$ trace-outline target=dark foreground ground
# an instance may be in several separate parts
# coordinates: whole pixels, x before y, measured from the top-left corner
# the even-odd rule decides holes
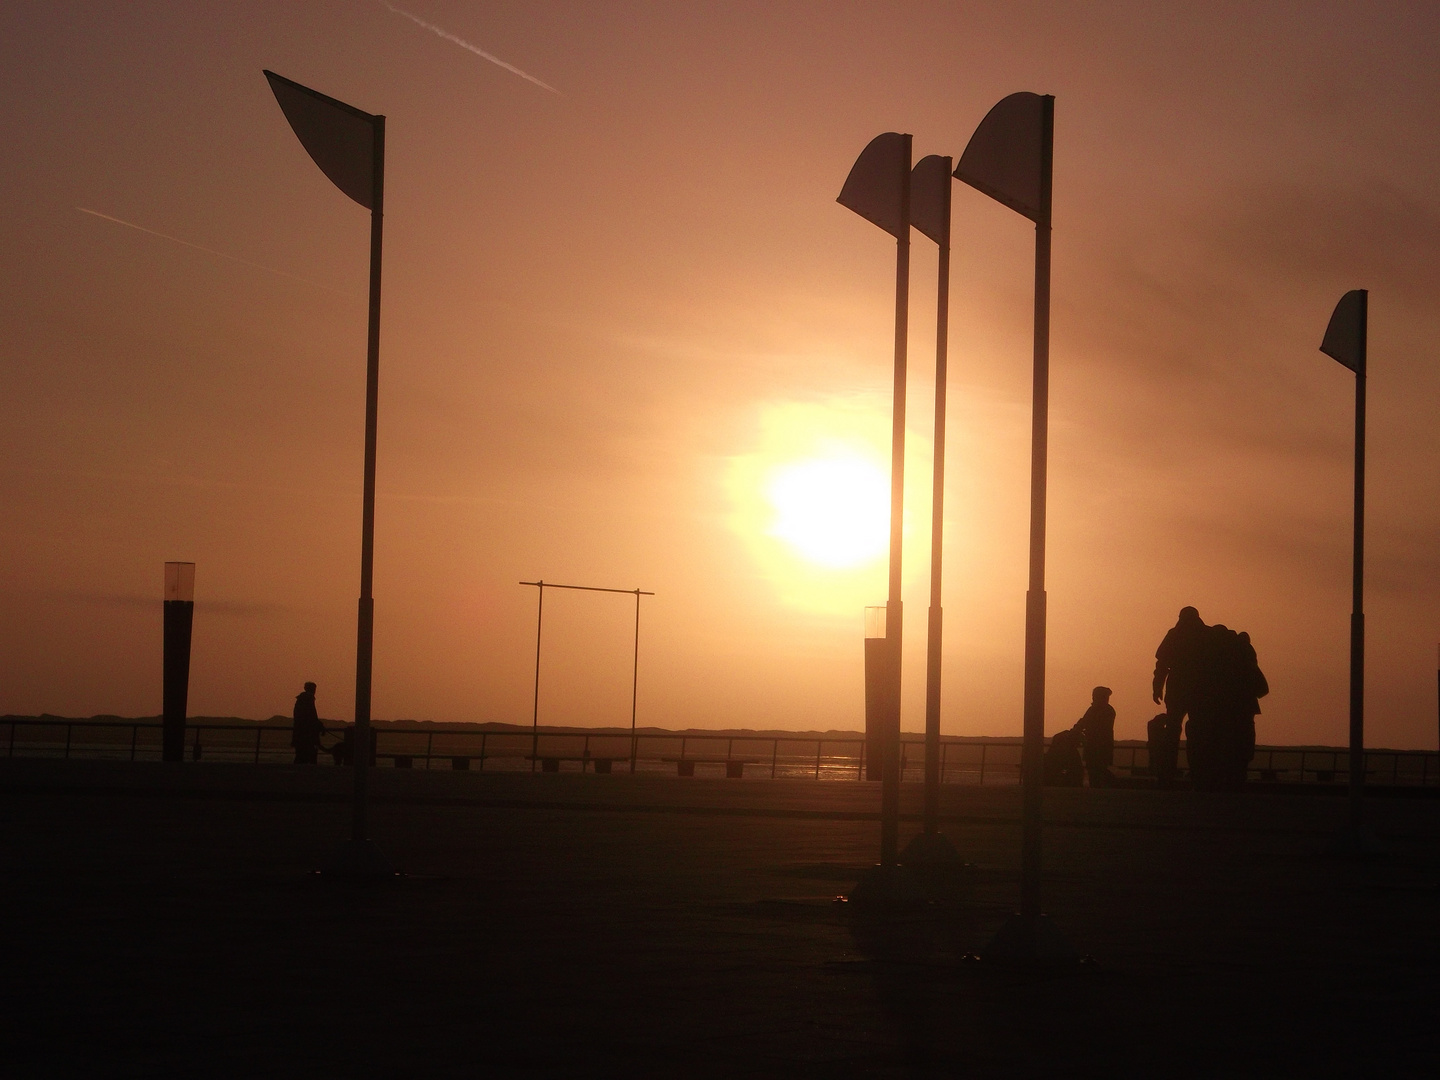
[[[408,875],[380,887],[339,886],[311,873],[348,826],[342,770],[13,760],[0,766],[0,1064],[4,1076],[705,1076],[1440,1076],[1440,801],[1376,798],[1368,810],[1391,855],[1375,863],[1337,861],[1321,854],[1346,812],[1341,798],[1074,790],[1047,792],[1046,909],[1094,964],[1060,971],[1014,971],[967,961],[1017,901],[1018,790],[946,788],[944,831],[977,868],[956,896],[907,914],[877,915],[834,901],[876,855],[878,791],[863,784],[577,775],[479,775],[384,771],[376,776],[373,835]]]

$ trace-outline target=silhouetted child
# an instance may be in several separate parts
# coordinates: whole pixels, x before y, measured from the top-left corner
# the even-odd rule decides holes
[[[1115,710],[1108,704],[1112,689],[1098,685],[1092,692],[1092,704],[1075,726],[1074,730],[1081,736],[1085,769],[1091,787],[1105,787],[1113,785],[1113,777],[1110,770],[1113,763]]]

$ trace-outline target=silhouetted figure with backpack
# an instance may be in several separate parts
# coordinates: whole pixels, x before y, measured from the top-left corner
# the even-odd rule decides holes
[[[1080,735],[1085,771],[1091,787],[1107,787],[1113,784],[1111,769],[1113,763],[1115,710],[1109,703],[1111,688],[1097,685],[1092,692],[1092,703],[1073,730]]]
[[[1179,745],[1185,716],[1191,715],[1202,680],[1207,627],[1202,621],[1196,608],[1188,606],[1181,609],[1176,625],[1167,632],[1156,652],[1156,662],[1152,684],[1153,701],[1165,704],[1165,713],[1152,719],[1147,726],[1149,760],[1151,769],[1162,787],[1172,784],[1177,773]]]
[[[1258,657],[1247,632],[1239,632],[1234,646],[1236,651],[1235,668],[1236,687],[1233,694],[1233,726],[1225,749],[1226,763],[1225,788],[1233,789],[1243,786],[1247,778],[1250,764],[1254,757],[1256,742],[1256,717],[1261,711],[1259,699],[1269,693],[1268,682],[1258,664]]]
[[[292,745],[295,749],[295,764],[317,764],[320,739],[325,729],[319,718],[315,701],[316,683],[306,681],[303,691],[297,695],[293,711]]]
[[[1258,665],[1258,658],[1247,634],[1238,633],[1219,623],[1206,629],[1202,651],[1201,678],[1198,685],[1186,731],[1188,755],[1196,790],[1238,790],[1244,785],[1255,746],[1255,717],[1259,711],[1259,698],[1268,692],[1268,685]]]

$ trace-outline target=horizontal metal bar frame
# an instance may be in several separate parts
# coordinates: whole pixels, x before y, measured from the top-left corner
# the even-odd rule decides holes
[[[544,588],[554,588],[584,591],[594,591],[635,596],[655,596],[654,592],[637,589],[621,589],[552,583],[545,581],[520,581],[521,586],[530,586]]]

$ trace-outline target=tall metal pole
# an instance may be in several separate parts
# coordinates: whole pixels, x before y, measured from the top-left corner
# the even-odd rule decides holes
[[[1354,516],[1350,669],[1350,775],[1349,794],[1351,827],[1358,830],[1361,825],[1365,770],[1364,731],[1364,626],[1363,603],[1364,487],[1365,431],[1368,331],[1368,293],[1362,295],[1359,310],[1359,352],[1356,376],[1354,475]]]
[[[942,632],[941,584],[942,576],[948,329],[948,310],[951,202],[948,157],[945,172],[944,220],[938,260],[935,400],[930,591],[928,619],[925,748],[925,785],[923,815],[923,831],[934,836],[938,831],[938,810],[940,775],[940,715]]]
[[[635,619],[634,642],[634,656],[632,672],[632,730],[630,772],[635,773],[637,752],[636,745],[636,715],[638,695],[638,643],[641,589],[636,588],[635,593]]]
[[[543,622],[543,594],[545,583],[541,579],[535,583],[538,589],[536,652],[533,707],[532,712],[532,772],[536,770],[538,755],[538,701],[540,680],[541,638]]]
[[[1028,922],[1040,916],[1041,843],[1046,637],[1045,554],[1047,481],[1049,341],[1051,256],[1051,199],[1053,148],[1054,98],[1047,96],[1043,100],[1043,124],[1039,215],[1036,221],[1031,506],[1028,590],[1027,594],[1024,681],[1022,774],[1023,792],[1022,873],[1022,914]]]
[[[888,589],[886,609],[886,634],[889,669],[882,791],[881,866],[890,867],[897,865],[900,771],[901,668],[903,613],[901,596],[903,531],[905,422],[909,287],[909,242],[911,148],[912,137],[905,134],[901,187],[901,228],[897,236],[892,441],[891,504]]]
[[[377,115],[374,119],[373,189],[367,363],[366,422],[362,522],[361,591],[358,607],[356,693],[355,702],[354,803],[352,837],[357,843],[367,839],[367,782],[372,748],[371,731],[371,704],[374,606],[372,593],[380,316],[385,117]]]

